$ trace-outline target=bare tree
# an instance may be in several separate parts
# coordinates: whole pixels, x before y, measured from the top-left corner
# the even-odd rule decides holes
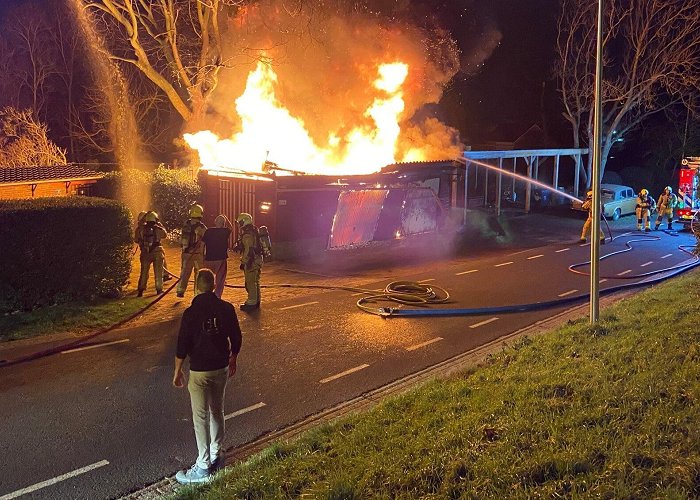
[[[109,37],[117,42],[109,46],[110,55],[112,59],[133,65],[149,80],[159,88],[183,120],[188,122],[201,116],[205,108],[207,97],[214,91],[222,64],[222,36],[223,22],[221,18],[226,8],[235,8],[243,4],[244,0],[82,0],[87,8],[93,12],[95,18],[103,22],[102,28],[107,33],[119,35]]]
[[[57,165],[66,164],[66,152],[48,139],[47,127],[36,119],[32,111],[27,109],[21,111],[11,107],[7,107],[0,110],[0,166],[5,167],[33,166],[38,165]]]
[[[13,69],[20,83],[19,90],[25,99],[21,100],[28,105],[37,118],[44,118],[48,96],[51,91],[52,80],[57,71],[54,61],[54,47],[50,42],[50,32],[42,16],[30,15],[19,8],[10,29],[17,42],[16,49],[16,58],[17,66]]]
[[[601,177],[611,148],[649,117],[672,106],[691,106],[700,89],[700,9],[700,0],[606,0],[604,47],[603,126]],[[597,3],[586,0],[563,0],[558,27],[556,74],[559,79],[565,117],[571,125],[575,147],[592,144],[592,112],[594,81]],[[585,181],[590,185],[591,166],[590,161]]]

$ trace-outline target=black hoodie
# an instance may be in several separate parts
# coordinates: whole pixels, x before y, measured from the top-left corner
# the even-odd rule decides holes
[[[238,355],[242,342],[242,336],[234,305],[220,299],[212,292],[207,292],[197,295],[193,300],[191,306],[184,311],[182,318],[178,337],[177,350],[177,357],[183,359],[190,356],[190,371],[210,371],[222,369],[228,366],[231,352]]]

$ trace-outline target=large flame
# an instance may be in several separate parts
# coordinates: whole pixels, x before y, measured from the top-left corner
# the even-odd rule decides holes
[[[269,166],[280,167],[279,174],[288,171],[330,175],[368,174],[378,171],[385,166],[396,162],[396,145],[401,132],[400,123],[405,106],[402,88],[408,76],[409,66],[401,62],[382,64],[377,67],[378,77],[373,83],[376,95],[360,120],[347,132],[337,130],[329,132],[325,145],[316,144],[301,119],[295,117],[282,104],[274,92],[278,77],[271,66],[260,62],[248,76],[245,91],[234,103],[241,122],[241,130],[228,139],[222,139],[209,130],[184,135],[187,144],[198,152],[202,167],[211,170],[237,170],[254,173],[265,171]],[[420,154],[414,150],[410,154],[410,160],[421,160]]]

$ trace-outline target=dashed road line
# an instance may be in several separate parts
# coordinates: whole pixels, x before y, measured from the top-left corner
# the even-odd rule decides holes
[[[102,460],[100,461],[65,474],[58,476],[48,480],[40,482],[28,487],[0,496],[0,500],[10,500],[36,491],[74,477],[110,464],[107,460]]]
[[[258,403],[250,406],[236,411],[229,414],[225,416],[225,420],[231,419],[249,412],[265,407],[266,405],[263,401]]]
[[[480,327],[498,320],[500,318],[496,317],[492,317],[492,318],[470,325],[469,328],[474,329]]]
[[[424,283],[428,282],[435,281],[435,278],[429,278],[431,279],[426,279],[417,281],[417,283]]]
[[[529,260],[533,260],[539,258],[544,257],[544,254],[541,254],[533,256],[526,258]]]
[[[622,276],[630,273],[633,271],[630,269],[628,270],[627,270],[617,274],[617,276]]]
[[[320,383],[323,384],[330,382],[343,377],[359,371],[369,367],[368,363],[358,366],[337,374],[320,380]]]
[[[588,243],[584,243],[577,246],[582,247],[584,247],[590,244]]]
[[[653,261],[648,261],[650,262],[647,262],[643,264],[642,263],[640,267],[645,267],[650,265],[653,264]]]
[[[579,289],[572,289],[574,290],[569,290],[569,291],[558,294],[559,297],[565,297],[573,294],[579,291],[577,290]]]
[[[672,256],[674,254],[668,253],[670,254],[667,254],[661,257],[661,259],[665,259]]]
[[[500,267],[510,265],[514,263],[513,261],[509,261],[509,262],[502,263],[494,265],[494,267]]]
[[[313,301],[315,302],[311,302],[294,305],[285,307],[278,309],[281,311],[288,310],[301,307],[318,304],[320,302],[316,301]]]
[[[70,349],[62,351],[61,350],[61,354],[66,354],[93,349],[106,346],[129,342],[129,339],[122,339],[120,340],[114,341],[97,344]]]
[[[443,340],[443,338],[441,337],[437,337],[430,340],[417,344],[404,348],[408,351],[413,351],[427,346],[439,341]]]
[[[606,278],[602,278],[604,279],[600,279],[599,282],[600,283],[602,284],[603,283],[609,280]]]
[[[476,272],[478,272],[478,270],[477,269],[474,269],[466,271],[456,273],[455,275],[457,276],[464,275]]]
[[[570,250],[570,248],[566,248],[562,249],[555,251],[555,253],[560,253],[565,252]]]

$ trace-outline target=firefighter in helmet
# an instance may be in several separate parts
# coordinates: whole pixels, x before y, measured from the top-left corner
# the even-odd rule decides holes
[[[240,213],[236,219],[239,229],[239,238],[234,249],[241,252],[240,264],[240,268],[244,273],[245,286],[247,293],[247,300],[239,307],[244,311],[257,309],[260,305],[260,277],[263,261],[263,256],[258,229],[253,223],[252,216],[247,213]]]
[[[163,289],[164,251],[160,241],[167,237],[165,229],[159,222],[157,213],[153,211],[149,211],[140,216],[138,225],[135,234],[135,240],[139,247],[140,251],[140,275],[138,283],[138,296],[141,297],[146,288],[151,264],[153,264],[156,293],[161,294]]]
[[[204,244],[202,240],[203,235],[207,228],[202,222],[203,214],[203,209],[201,205],[195,203],[190,206],[188,213],[189,217],[183,226],[180,241],[182,251],[182,255],[180,279],[177,289],[177,297],[183,297],[193,270],[195,277],[203,265],[204,251]],[[196,283],[194,289],[194,293],[197,294]]]
[[[658,212],[658,216],[655,225],[655,230],[658,230],[664,215],[667,215],[667,229],[672,230],[673,212],[678,203],[678,198],[673,192],[671,186],[667,186],[661,194],[657,202]]]
[[[593,219],[593,201],[592,203],[593,190],[588,190],[586,198],[582,205],[583,209],[588,211],[588,216],[586,220],[582,229],[581,237],[580,239],[581,243],[585,243],[588,235],[591,230],[592,223]],[[602,229],[599,230],[599,236],[601,244],[605,244],[605,237]]]
[[[655,207],[655,201],[650,195],[647,189],[643,188],[640,191],[637,198],[636,203],[637,230],[641,231],[643,227],[646,232],[650,231],[650,223],[651,213]]]

